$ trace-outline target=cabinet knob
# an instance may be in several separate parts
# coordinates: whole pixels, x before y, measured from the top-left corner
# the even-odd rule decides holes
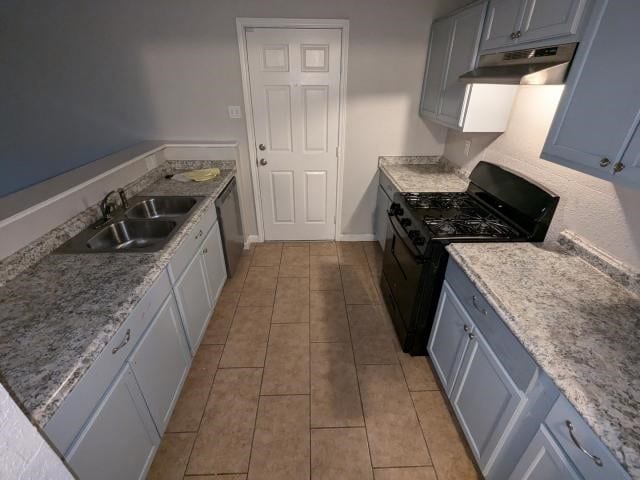
[[[609,166],[610,165],[610,161],[609,159],[605,157],[600,160],[599,165],[604,168]]]
[[[203,254],[207,254],[208,253],[208,249],[206,248],[203,249]]]
[[[613,167],[613,169],[614,173],[618,173],[624,169],[625,167],[625,166],[622,162],[618,161],[620,162],[615,163]]]
[[[465,332],[468,332],[470,328],[468,325],[463,325],[465,326],[463,328]]]
[[[473,340],[475,337],[474,333],[469,333],[468,336],[470,340]]]
[[[515,38],[520,38],[522,34],[522,33],[519,29],[515,34]]]

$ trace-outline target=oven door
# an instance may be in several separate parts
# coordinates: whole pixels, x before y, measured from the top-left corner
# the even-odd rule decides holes
[[[395,217],[389,214],[389,218],[383,261],[383,277],[381,286],[385,295],[385,299],[401,340],[404,344],[406,334],[415,330],[415,318],[421,273],[423,266],[421,257],[402,228],[398,225]]]

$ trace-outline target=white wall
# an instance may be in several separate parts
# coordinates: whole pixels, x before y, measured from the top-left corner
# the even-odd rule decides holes
[[[240,162],[249,162],[244,119],[228,119],[226,105],[243,105],[235,21],[236,17],[346,18],[350,20],[350,43],[344,203],[342,219],[344,233],[373,233],[377,155],[442,154],[447,130],[418,118],[417,109],[429,30],[434,14],[441,15],[467,0],[269,0],[191,0],[183,3],[170,0],[113,0],[88,4],[80,0],[22,2],[10,0],[0,7],[4,27],[0,31],[0,68],[10,68],[3,75],[10,85],[0,91],[3,108],[0,115],[9,142],[0,142],[0,161],[4,169],[3,186],[7,192],[39,179],[47,178],[145,139],[202,140],[239,139]],[[243,168],[245,185],[249,185],[249,168]],[[249,218],[248,223],[255,234],[255,218]]]
[[[17,479],[32,480],[37,479],[60,480],[69,480],[73,478],[63,463],[19,408],[0,383],[0,479]]]
[[[515,101],[507,131],[500,135],[492,134],[463,134],[449,130],[444,156],[469,172],[480,159],[503,165],[546,186],[560,196],[560,203],[547,238],[554,240],[562,229],[569,229],[584,237],[591,243],[637,270],[640,268],[640,192],[613,184],[541,159],[539,156],[562,91],[563,86],[522,86]],[[472,144],[469,157],[464,155],[464,140],[471,140]]]

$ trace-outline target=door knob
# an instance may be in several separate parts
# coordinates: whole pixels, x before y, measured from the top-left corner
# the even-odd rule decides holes
[[[267,165],[268,161],[267,163],[266,159],[262,158],[259,161],[260,165],[264,166]]]
[[[266,146],[264,144],[260,144],[259,147],[258,147],[260,151],[262,151],[266,150]]]

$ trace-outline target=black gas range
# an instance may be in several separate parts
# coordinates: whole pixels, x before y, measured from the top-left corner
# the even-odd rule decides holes
[[[388,212],[388,224],[381,280],[381,290],[404,351],[416,355],[426,355],[426,345],[443,283],[448,256],[445,246],[453,242],[482,242],[543,241],[560,198],[544,188],[498,166],[487,162],[479,162],[471,174],[468,191],[447,193],[441,192],[397,193]]]

